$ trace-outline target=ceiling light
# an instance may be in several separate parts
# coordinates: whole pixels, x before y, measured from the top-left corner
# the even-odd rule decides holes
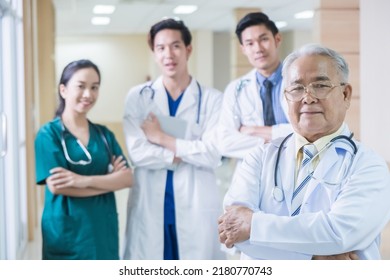
[[[93,9],[93,13],[96,14],[112,14],[115,10],[115,6],[111,5],[95,5]]]
[[[295,14],[294,17],[297,19],[308,19],[313,17],[314,15],[314,11],[310,10],[305,10],[307,11],[303,11]]]
[[[287,22],[283,21],[276,21],[275,24],[277,27],[279,29],[287,26]]]
[[[94,17],[91,19],[91,23],[94,25],[108,25],[110,22],[110,18],[108,17]]]
[[[180,5],[175,8],[174,7],[173,13],[176,14],[190,14],[194,12],[198,9],[198,7],[194,5]]]

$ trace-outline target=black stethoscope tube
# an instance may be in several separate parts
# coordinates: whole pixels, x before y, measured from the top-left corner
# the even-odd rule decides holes
[[[277,185],[277,172],[280,160],[280,157],[282,149],[287,140],[294,134],[292,133],[290,134],[284,138],[280,145],[278,149],[276,162],[275,165],[274,176],[274,180],[275,188]],[[353,148],[354,152],[354,154],[355,156],[358,150],[356,145],[352,139],[352,138],[354,134],[352,133],[351,132],[350,136],[342,135],[337,136],[331,139],[330,142],[333,143],[336,141],[341,140],[345,140],[349,142]]]

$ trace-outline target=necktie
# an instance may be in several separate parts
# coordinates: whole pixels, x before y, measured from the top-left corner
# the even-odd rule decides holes
[[[302,150],[303,154],[302,160],[300,168],[298,172],[297,179],[295,187],[292,198],[292,212],[291,216],[299,215],[301,207],[306,188],[309,182],[314,171],[310,170],[310,166],[312,166],[312,162],[310,161],[316,153],[316,148],[312,143],[307,145],[303,146]]]
[[[267,79],[265,80],[264,80],[263,84],[265,88],[265,93],[263,103],[263,112],[264,124],[267,126],[271,126],[276,124],[273,110],[272,101],[272,86],[273,86],[272,82]]]

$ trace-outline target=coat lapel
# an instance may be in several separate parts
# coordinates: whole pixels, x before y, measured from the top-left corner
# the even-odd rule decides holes
[[[162,77],[160,77],[153,83],[152,87],[155,91],[154,102],[159,112],[153,111],[157,114],[169,115],[169,111],[168,100],[165,88],[163,84]]]
[[[251,71],[250,78],[249,91],[248,93],[254,96],[248,97],[250,98],[246,97],[254,103],[248,105],[255,109],[257,111],[256,113],[260,116],[263,116],[263,107],[262,100],[260,96],[260,88],[258,85],[256,75],[256,69],[255,69]],[[262,117],[260,117],[261,121],[262,121],[261,125],[264,125],[264,121]]]
[[[338,150],[348,151],[352,153],[350,145],[342,141],[336,141],[328,147],[323,153],[323,156],[314,172],[313,177],[320,179],[324,179],[330,181],[330,182],[338,180],[337,175],[339,173],[340,163],[339,165],[340,156]],[[319,183],[317,180],[311,179],[307,187],[305,195],[303,199],[304,204],[310,197],[314,190],[318,187]],[[341,134],[344,135],[349,136],[350,132],[347,125]]]
[[[284,151],[281,152],[280,166],[278,171],[279,175],[278,185],[283,188],[286,203],[289,213],[291,213],[291,202],[294,188],[295,180],[296,157],[295,152],[295,135],[293,135],[291,140],[290,138],[285,145]]]
[[[334,166],[338,161],[338,155],[336,149],[335,144],[330,146],[324,154],[323,158],[320,161],[317,167],[314,172],[313,177],[319,179],[326,178],[329,172],[330,173],[333,169],[334,171]],[[318,181],[312,178],[309,182],[303,199],[303,204],[307,201],[312,193],[318,185],[319,183]]]
[[[181,101],[176,113],[176,116],[179,116],[184,112],[190,108],[194,106],[198,107],[198,100],[201,94],[202,94],[199,89],[196,80],[192,77],[191,82],[187,88],[185,90],[183,94],[184,94]],[[199,113],[196,110],[196,112],[194,110],[195,114]]]

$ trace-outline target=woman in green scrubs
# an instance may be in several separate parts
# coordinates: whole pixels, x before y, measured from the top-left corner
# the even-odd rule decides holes
[[[43,259],[119,259],[118,221],[114,191],[132,186],[132,172],[113,133],[105,126],[94,124],[87,119],[87,114],[96,102],[99,92],[100,80],[100,73],[98,67],[89,60],[80,60],[69,63],[63,71],[59,86],[60,105],[57,110],[55,118],[41,127],[35,139],[36,167],[36,176],[37,184],[45,184],[45,203],[42,217]]]

